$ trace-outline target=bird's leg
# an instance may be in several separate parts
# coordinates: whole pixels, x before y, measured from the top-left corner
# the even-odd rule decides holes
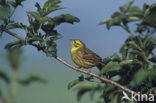
[[[75,68],[78,68],[76,69],[79,70],[82,68],[80,66]],[[77,71],[77,72],[78,72],[78,71]]]

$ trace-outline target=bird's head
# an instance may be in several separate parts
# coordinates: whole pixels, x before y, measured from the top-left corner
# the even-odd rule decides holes
[[[72,39],[72,45],[71,43],[72,49],[73,50],[75,50],[85,47],[85,44],[81,41],[77,39]]]

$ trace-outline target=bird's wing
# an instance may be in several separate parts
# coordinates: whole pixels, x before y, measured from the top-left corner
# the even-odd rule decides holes
[[[95,53],[87,48],[82,51],[83,55],[83,59],[87,60],[88,62],[92,62],[93,64],[97,64],[101,63],[101,59],[102,61],[101,57],[100,57]]]

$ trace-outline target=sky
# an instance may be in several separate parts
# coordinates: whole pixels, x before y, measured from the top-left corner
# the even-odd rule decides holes
[[[56,28],[58,32],[62,34],[62,38],[56,41],[57,45],[57,50],[59,58],[60,57],[72,65],[77,66],[71,61],[70,50],[71,48],[69,39],[80,39],[85,43],[87,47],[96,53],[103,58],[110,56],[118,52],[121,46],[129,35],[126,31],[118,27],[113,27],[109,30],[107,30],[105,25],[98,25],[100,21],[111,16],[115,11],[119,11],[119,7],[129,2],[131,0],[62,0],[61,6],[65,7],[65,9],[59,10],[49,15],[51,17],[56,16],[62,14],[70,14],[80,19],[80,22],[73,25],[65,23]],[[32,73],[38,74],[42,76],[48,80],[48,84],[43,84],[35,83],[31,85],[26,87],[18,86],[18,90],[17,95],[16,102],[19,103],[23,101],[22,103],[44,103],[42,102],[49,103],[76,103],[76,91],[72,90],[67,90],[67,86],[69,82],[77,78],[81,73],[76,72],[65,66],[63,64],[52,58],[47,57],[44,53],[38,51],[34,48],[30,46],[26,46],[22,48],[24,53],[22,55],[23,61],[20,67],[20,78],[23,78],[27,76]],[[35,2],[39,2],[41,6],[47,0],[27,0],[23,3],[24,7],[20,7],[16,9],[15,15],[12,17],[17,21],[25,23],[23,24],[28,24],[28,20],[27,18],[26,11],[34,11],[36,10],[35,6]],[[13,41],[16,38],[11,37],[5,33],[0,40],[0,69],[7,71],[11,75],[11,69],[7,60],[5,57],[5,51],[4,47],[6,43]],[[156,2],[155,0],[137,0],[133,3],[141,8],[144,3],[151,4]],[[91,102],[87,94],[80,103],[89,103]],[[26,32],[19,30],[11,30],[14,32],[24,37]],[[0,83],[0,87],[6,89],[5,84]],[[3,93],[7,96],[7,91]]]

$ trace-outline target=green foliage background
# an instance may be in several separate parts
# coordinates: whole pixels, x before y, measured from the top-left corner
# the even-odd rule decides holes
[[[156,44],[155,39],[151,36],[155,33],[156,29],[155,22],[156,24],[156,11],[155,13],[156,8],[156,4],[149,5],[145,4],[143,6],[141,9],[137,6],[133,6],[133,1],[121,7],[119,12],[115,12],[110,18],[102,20],[99,24],[106,24],[107,29],[109,29],[113,26],[116,26],[121,27],[130,34],[130,35],[120,49],[120,51],[121,57],[116,54],[112,56],[103,59],[103,61],[104,65],[102,70],[101,71],[101,75],[102,75],[123,85],[124,86],[129,88],[135,91],[137,91],[143,94],[149,94],[151,93],[156,95],[155,92],[156,92],[155,88],[156,84],[155,73],[156,75],[156,57],[154,53],[154,51]],[[77,96],[78,100],[87,92],[90,92],[92,98],[95,92],[103,91],[101,94],[100,98],[105,100],[99,101],[97,102],[102,103],[120,103],[123,95],[121,89],[107,83],[102,85],[98,84],[94,85],[89,85],[86,87],[85,85],[81,85],[77,86],[78,90]],[[129,25],[131,22],[135,22],[137,28],[133,31],[130,30]],[[74,86],[80,82],[82,82],[83,81],[78,79],[79,81],[78,83],[77,80],[70,83],[69,86]],[[89,79],[83,79],[92,82],[93,78]],[[131,103],[131,101],[123,101],[121,102]],[[73,84],[75,85],[70,85]]]

